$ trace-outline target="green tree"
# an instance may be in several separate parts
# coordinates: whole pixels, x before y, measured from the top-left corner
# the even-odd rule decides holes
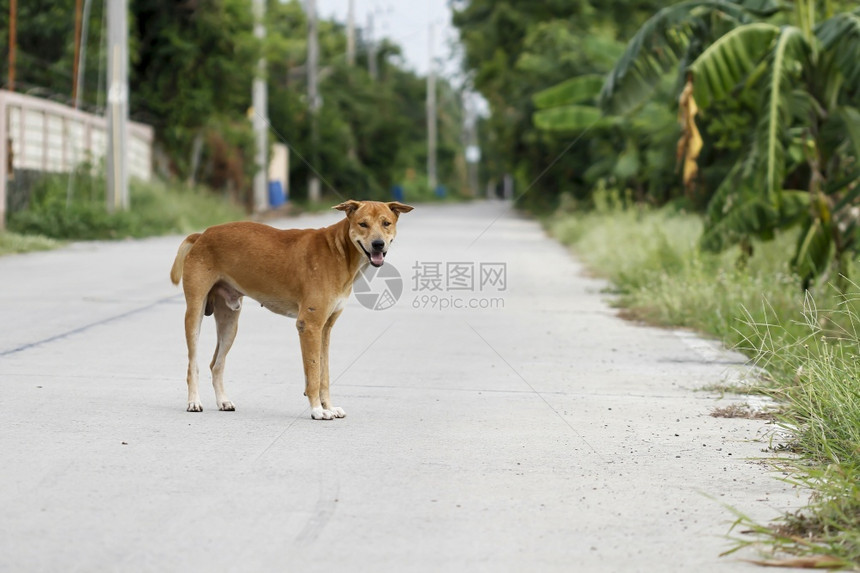
[[[130,117],[154,126],[159,157],[166,158],[168,177],[198,181],[218,190],[231,190],[238,201],[249,197],[254,147],[250,116],[251,86],[259,56],[266,57],[271,140],[284,139],[293,148],[290,179],[296,196],[304,195],[310,164],[336,189],[348,196],[387,198],[391,185],[413,177],[413,187],[427,192],[420,183],[426,164],[426,80],[404,68],[399,47],[386,40],[376,47],[380,79],[372,80],[366,70],[368,48],[360,36],[357,66],[351,67],[345,62],[346,34],[342,24],[323,19],[319,21],[321,110],[319,114],[317,146],[313,145],[306,97],[307,21],[300,1],[268,0],[266,15],[267,37],[262,45],[254,36],[251,0],[196,0],[188,3],[171,0],[140,0],[130,3]],[[18,0],[18,87],[66,102],[71,98],[74,49],[74,0]],[[456,191],[462,184],[457,164],[462,164],[460,95],[443,79],[439,81],[439,136],[438,169],[441,182]],[[94,0],[90,17],[84,102],[97,107],[104,99],[103,1]],[[0,0],[0,37],[5,51],[8,37],[8,0]]]
[[[398,65],[401,49],[387,40],[380,43],[376,50],[380,76],[374,81],[367,71],[368,46],[360,35],[357,50],[357,65],[349,66],[345,60],[346,36],[342,25],[322,20],[319,26],[320,61],[319,90],[323,103],[317,117],[318,140],[316,150],[311,137],[310,118],[306,100],[306,68],[305,15],[299,3],[293,2],[270,3],[267,52],[269,75],[269,113],[274,132],[292,147],[291,186],[296,197],[303,197],[311,163],[334,190],[345,196],[361,198],[387,198],[392,185],[413,182],[412,188],[424,192],[422,184],[426,163],[426,80]],[[461,115],[459,97],[445,80],[438,81],[439,119],[438,170],[441,182],[456,192],[461,186],[455,165],[462,152],[460,137]]]
[[[253,36],[253,20],[248,0],[203,0],[191,3],[178,3],[168,0],[141,0],[133,4],[135,50],[132,59],[130,83],[132,115],[156,127],[159,141],[171,159],[173,171],[182,179],[199,175],[192,172],[194,140],[200,137],[205,143],[205,163],[209,168],[209,176],[202,179],[217,187],[231,186],[246,189],[253,168],[251,127],[245,116],[250,104],[250,87],[261,47]]]
[[[534,93],[574,76],[606,73],[624,48],[616,40],[639,25],[660,2],[610,2],[570,1],[532,2],[524,0],[470,0],[455,4],[454,24],[459,29],[464,48],[465,64],[470,73],[472,85],[489,103],[491,114],[482,127],[482,145],[487,179],[498,179],[505,173],[514,174],[520,193],[535,183],[523,199],[528,205],[552,204],[561,192],[566,191],[586,199],[595,180],[612,174],[605,169],[589,169],[608,155],[626,147],[625,137],[618,131],[589,132],[587,138],[573,132],[540,130],[533,122]],[[641,181],[631,181],[634,187],[643,187]]]
[[[16,56],[16,91],[53,99],[67,103],[71,102],[73,82],[75,0],[29,0],[24,2],[18,1]],[[98,72],[101,59],[100,48],[102,36],[103,3],[94,1],[90,14],[87,44],[84,89],[84,104],[97,104]],[[8,54],[10,22],[9,0],[0,0],[0,72],[4,89],[8,76]]]

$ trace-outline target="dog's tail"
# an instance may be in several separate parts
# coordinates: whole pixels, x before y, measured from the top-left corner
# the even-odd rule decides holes
[[[178,285],[182,276],[185,258],[190,250],[202,233],[195,233],[190,235],[184,240],[180,246],[176,257],[170,272],[170,278],[174,285]]]

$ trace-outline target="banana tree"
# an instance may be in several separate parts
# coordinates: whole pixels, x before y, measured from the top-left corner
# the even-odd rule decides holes
[[[816,26],[816,9],[812,0],[796,0],[793,14],[775,1],[685,2],[662,9],[640,29],[604,83],[599,103],[605,111],[618,112],[640,104],[661,75],[675,68],[688,88],[692,88],[692,98],[705,115],[718,101],[757,94],[755,108],[757,123],[746,141],[746,148],[710,201],[702,247],[716,251],[737,243],[747,243],[752,236],[768,237],[778,229],[800,222],[803,227],[793,260],[794,268],[808,283],[827,269],[835,256],[843,273],[855,246],[854,202],[860,192],[858,183],[860,154],[860,113],[852,104],[860,93],[860,10],[832,15]],[[775,23],[775,13],[783,22]]]
[[[687,67],[709,44],[737,26],[762,20],[784,10],[782,4],[774,0],[689,0],[662,8],[640,28],[628,44],[624,52],[606,78],[599,96],[599,106],[607,113],[618,115],[629,113],[649,99],[665,74],[671,71],[677,71],[679,80],[677,90],[680,94]]]
[[[678,129],[664,102],[677,97],[687,65],[708,45],[732,27],[772,15],[781,8],[771,0],[691,0],[666,7],[657,12],[635,35],[618,61],[608,75],[589,75],[572,78],[534,95],[533,101],[537,110],[532,117],[537,128],[554,132],[613,131],[616,135],[615,149],[603,154],[606,158],[597,161],[589,171],[601,177],[629,172],[628,166],[639,165],[640,169],[637,179],[651,180],[655,168],[660,172],[649,187],[659,187],[663,190],[653,194],[666,200],[677,186],[671,183],[673,158],[667,150],[676,146],[670,140],[678,138]],[[691,191],[696,168],[694,157],[702,144],[694,120],[696,102],[692,97],[685,97],[681,106],[686,112],[682,118],[682,143],[677,144],[684,157],[684,185]],[[683,70],[673,88],[666,72],[674,69]],[[644,165],[637,157],[646,157]]]
[[[777,25],[765,22],[740,25],[709,46],[688,68],[696,99],[704,110],[714,101],[730,97],[742,90],[753,90],[760,94],[758,108],[759,120],[746,155],[712,198],[702,245],[715,250],[754,234],[764,234],[800,221],[802,229],[791,265],[808,286],[815,277],[825,274],[834,258],[842,277],[850,272],[850,258],[856,247],[854,202],[860,192],[858,162],[860,158],[860,113],[851,105],[860,90],[860,11],[835,15],[816,25],[812,2],[797,1],[793,25]],[[785,189],[787,181],[804,184],[802,190]]]
[[[599,180],[613,180],[622,184],[630,182],[641,191],[645,187],[659,187],[665,192],[664,180],[671,177],[673,159],[671,150],[677,137],[677,129],[672,116],[663,101],[647,102],[637,114],[617,115],[605,115],[597,105],[597,99],[604,82],[604,74],[587,74],[572,78],[535,94],[532,98],[536,110],[532,117],[534,125],[543,131],[564,135],[589,133],[595,157],[591,165],[581,176],[592,186]]]

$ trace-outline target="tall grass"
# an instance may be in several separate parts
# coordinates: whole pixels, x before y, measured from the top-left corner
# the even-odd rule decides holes
[[[860,315],[857,294],[842,294],[825,281],[812,292],[803,292],[800,280],[791,273],[788,262],[796,236],[788,232],[767,243],[754,243],[754,255],[744,262],[738,249],[719,254],[703,253],[696,247],[702,228],[700,217],[669,209],[611,208],[585,214],[562,213],[548,221],[551,232],[574,249],[593,271],[611,280],[618,304],[628,315],[657,325],[690,327],[714,336],[747,353],[768,374],[760,389],[776,398],[782,407],[775,423],[791,438],[787,447],[797,455],[789,463],[792,479],[814,492],[806,509],[765,527],[742,518],[738,523],[758,533],[775,549],[794,554],[825,556],[818,565],[860,567]]]
[[[132,182],[130,189],[130,208],[126,211],[107,212],[105,206],[105,186],[103,177],[92,175],[83,170],[71,176],[73,185],[69,185],[69,175],[46,175],[32,189],[28,208],[11,214],[8,223],[9,230],[22,235],[39,235],[50,238],[83,240],[140,237],[172,233],[184,233],[221,222],[244,218],[243,210],[209,191],[200,189],[188,189],[183,186],[172,186],[160,181],[144,182]]]
[[[793,479],[814,492],[808,508],[798,513],[785,516],[777,526],[758,531],[769,539],[776,549],[792,553],[824,555],[852,568],[860,568],[860,316],[857,311],[856,296],[848,294],[837,305],[823,310],[816,307],[813,297],[807,296],[798,327],[786,328],[784,324],[788,318],[771,314],[768,320],[753,326],[764,332],[756,359],[763,367],[779,372],[769,392],[782,403],[782,412],[775,422],[794,439],[789,446],[799,457],[790,464]],[[746,520],[740,520],[747,525],[755,525]]]
[[[616,301],[630,317],[658,325],[688,327],[716,336],[731,346],[741,346],[752,352],[762,343],[757,328],[747,323],[762,321],[771,310],[782,316],[788,316],[802,308],[804,298],[800,280],[791,273],[787,260],[795,239],[794,234],[780,235],[774,241],[754,244],[754,255],[743,264],[739,264],[741,252],[735,248],[719,254],[701,252],[697,246],[702,227],[699,216],[668,210],[631,209],[556,217],[550,224],[551,232],[563,242],[573,245],[578,254],[594,271],[610,280],[617,295]],[[827,287],[824,296],[834,296]]]
[[[60,242],[40,235],[23,235],[11,232],[0,232],[0,255],[24,253],[35,251],[48,250],[55,248],[61,244]]]

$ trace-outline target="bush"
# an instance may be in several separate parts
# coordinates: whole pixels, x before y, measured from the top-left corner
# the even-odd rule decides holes
[[[28,209],[11,214],[8,223],[9,231],[30,235],[40,235],[57,239],[83,240],[140,237],[172,233],[185,233],[224,221],[244,218],[244,213],[239,208],[205,190],[171,186],[161,181],[143,182],[135,181],[130,184],[130,210],[108,213],[105,204],[105,177],[95,176],[84,169],[73,174],[47,175],[32,187]]]
[[[58,241],[41,236],[27,236],[9,232],[0,232],[0,255],[16,253],[23,253],[35,251],[48,250],[55,248],[61,244]]]

